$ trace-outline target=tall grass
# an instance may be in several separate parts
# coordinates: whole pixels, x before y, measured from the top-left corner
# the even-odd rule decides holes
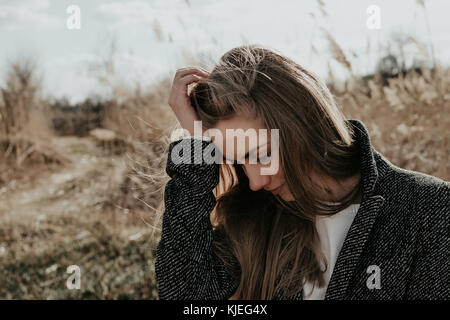
[[[391,40],[394,45],[387,45],[385,53],[378,62],[375,73],[359,77],[355,76],[345,52],[334,39],[330,33],[326,32],[326,38],[329,42],[331,57],[349,71],[350,76],[348,80],[338,82],[330,71],[327,82],[344,113],[349,118],[360,119],[368,126],[375,148],[385,155],[391,162],[406,169],[418,171],[436,176],[446,180],[450,180],[450,68],[445,68],[433,59],[432,67],[427,67],[426,61],[407,65],[405,56],[409,53],[405,47],[412,43],[417,51],[423,53],[423,45],[412,36],[393,34]]]
[[[37,134],[42,137],[50,133],[48,122],[45,118],[47,106],[45,102],[40,99],[38,94],[40,89],[36,75],[36,66],[29,58],[24,60],[14,61],[9,64],[4,87],[0,89],[1,94],[0,105],[0,136],[4,137],[10,135],[23,134],[29,136],[34,136]]]
[[[47,165],[60,164],[64,163],[64,157],[59,155],[47,145],[48,138],[53,134],[48,121],[49,111],[49,106],[47,102],[41,99],[39,81],[36,76],[36,66],[32,59],[22,59],[10,62],[5,78],[5,85],[0,88],[0,186],[7,184],[11,177],[19,177],[21,172],[26,176],[24,164],[40,164]]]

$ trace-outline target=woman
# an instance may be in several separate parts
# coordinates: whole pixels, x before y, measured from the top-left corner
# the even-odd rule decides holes
[[[160,299],[446,299],[450,298],[450,184],[438,178],[396,167],[373,148],[365,125],[357,120],[345,120],[327,87],[313,74],[274,50],[260,45],[248,45],[232,49],[224,55],[211,73],[199,68],[180,69],[175,76],[169,103],[188,135],[170,143],[166,171],[171,178],[166,187],[161,239],[157,246],[155,268]],[[255,146],[245,144],[245,151],[228,148],[226,129],[279,129],[279,147],[275,150],[279,165],[278,171],[271,175],[260,174],[263,168],[272,165],[273,153],[256,163],[242,160]],[[189,154],[190,160],[200,160],[200,164],[173,161],[176,150],[212,150],[213,156],[234,161],[220,164],[199,159],[199,153]],[[195,120],[202,120],[203,137],[193,136]],[[211,128],[222,134],[226,143],[216,143],[215,138],[208,133]],[[273,144],[264,143],[255,147],[270,152]],[[188,95],[189,84],[195,85]]]

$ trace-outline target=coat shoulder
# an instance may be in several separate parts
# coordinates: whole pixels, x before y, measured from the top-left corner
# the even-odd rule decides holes
[[[434,176],[420,172],[401,168],[393,164],[382,155],[376,152],[375,157],[379,174],[379,183],[380,190],[405,197],[421,202],[435,201],[445,203],[448,207],[450,204],[450,182]]]
[[[437,177],[427,174],[415,171],[404,169],[392,164],[384,156],[378,155],[375,157],[379,171],[379,179],[377,185],[377,193],[383,196],[385,200],[384,207],[386,223],[395,225],[395,231],[403,235],[401,237],[405,238],[405,243],[414,243],[425,252],[434,246],[450,241],[449,235],[450,227],[450,183]]]

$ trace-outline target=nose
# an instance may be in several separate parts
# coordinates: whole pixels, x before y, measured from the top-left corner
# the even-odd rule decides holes
[[[270,176],[268,175],[261,175],[260,171],[258,166],[252,167],[254,168],[247,167],[246,173],[249,180],[249,186],[252,191],[257,191],[266,186],[270,184]]]

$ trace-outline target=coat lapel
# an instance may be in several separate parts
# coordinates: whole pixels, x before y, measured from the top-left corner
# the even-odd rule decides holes
[[[367,130],[363,123],[357,120],[348,120],[349,125],[354,129],[356,141],[360,144],[361,156],[361,174],[363,193],[360,207],[348,232],[338,257],[329,283],[326,291],[325,300],[338,299],[344,299],[351,279],[377,216],[378,212],[384,202],[384,198],[374,192],[376,183],[378,178],[378,173],[374,156],[373,150]]]

